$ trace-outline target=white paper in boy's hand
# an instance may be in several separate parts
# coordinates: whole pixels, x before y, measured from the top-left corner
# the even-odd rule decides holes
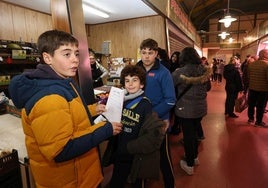
[[[96,124],[100,122],[107,121],[107,120],[104,116],[100,115],[94,120],[94,124]]]
[[[116,87],[111,87],[111,88],[108,99],[106,105],[106,111],[102,114],[109,120],[107,121],[114,122],[121,122],[122,111],[124,99],[124,90],[121,89]]]

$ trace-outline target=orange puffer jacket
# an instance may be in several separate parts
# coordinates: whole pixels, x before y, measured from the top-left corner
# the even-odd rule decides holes
[[[96,115],[95,105],[89,106],[85,105],[71,79],[61,80],[47,80],[29,79],[27,76],[21,75],[12,79],[11,84],[9,88],[12,94],[12,100],[17,107],[22,108],[22,114],[21,118],[26,140],[26,144],[31,170],[37,187],[45,188],[96,188],[101,182],[103,178],[97,145],[102,141],[113,135],[112,127],[109,122],[100,122],[99,124],[91,125],[90,118],[90,114],[93,116]],[[87,107],[91,113],[87,112]]]

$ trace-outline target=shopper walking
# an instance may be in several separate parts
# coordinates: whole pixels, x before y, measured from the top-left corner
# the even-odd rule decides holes
[[[194,165],[199,165],[198,154],[198,131],[200,131],[202,118],[207,114],[207,100],[206,102],[207,91],[209,91],[211,87],[210,78],[210,73],[209,68],[201,64],[201,59],[195,49],[191,47],[185,47],[181,52],[180,60],[185,63],[185,66],[173,72],[172,76],[173,78],[174,84],[177,88],[179,97],[181,96],[176,103],[175,111],[176,115],[180,118],[183,134],[184,147],[185,155],[185,159],[181,160],[180,163],[181,168],[189,175],[194,175]]]
[[[234,112],[235,101],[237,98],[239,92],[243,90],[242,81],[241,77],[239,72],[235,66],[236,62],[236,61],[240,60],[236,57],[238,56],[232,56],[228,64],[224,66],[224,68],[223,75],[226,80],[225,91],[226,89],[226,94],[225,111],[225,115],[227,115],[232,118],[238,118],[238,117]]]
[[[268,49],[264,49],[259,52],[259,59],[253,62],[248,65],[248,74],[249,84],[248,105],[249,103],[248,110],[248,123],[250,123],[254,122],[254,115],[255,105],[256,107],[256,117],[255,126],[258,127],[268,127],[265,122],[262,121],[267,101],[268,93]]]

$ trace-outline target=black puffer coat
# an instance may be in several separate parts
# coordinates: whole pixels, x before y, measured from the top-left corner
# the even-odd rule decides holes
[[[226,80],[225,90],[228,92],[230,92],[235,93],[243,90],[242,80],[238,70],[236,69],[234,64],[229,64],[224,66],[224,70],[223,75]]]

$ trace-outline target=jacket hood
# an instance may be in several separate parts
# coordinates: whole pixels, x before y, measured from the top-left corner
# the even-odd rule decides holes
[[[191,76],[187,76],[183,74],[180,75],[180,78],[187,84],[195,84],[207,82],[210,76],[211,72],[211,70],[209,68],[202,65],[199,65],[198,67],[200,73],[201,71],[201,75],[199,76],[194,76],[196,77]],[[186,64],[185,66],[187,66]],[[193,70],[195,70],[194,68]]]
[[[12,100],[14,104],[17,108],[21,108],[25,107],[26,103],[38,93],[43,90],[44,90],[48,93],[53,93],[51,89],[51,85],[59,85],[62,87],[67,87],[67,83],[71,82],[72,79],[64,79],[57,75],[50,67],[50,66],[43,64],[39,64],[35,70],[30,72],[26,72],[20,75],[13,77],[9,85],[9,92]]]

